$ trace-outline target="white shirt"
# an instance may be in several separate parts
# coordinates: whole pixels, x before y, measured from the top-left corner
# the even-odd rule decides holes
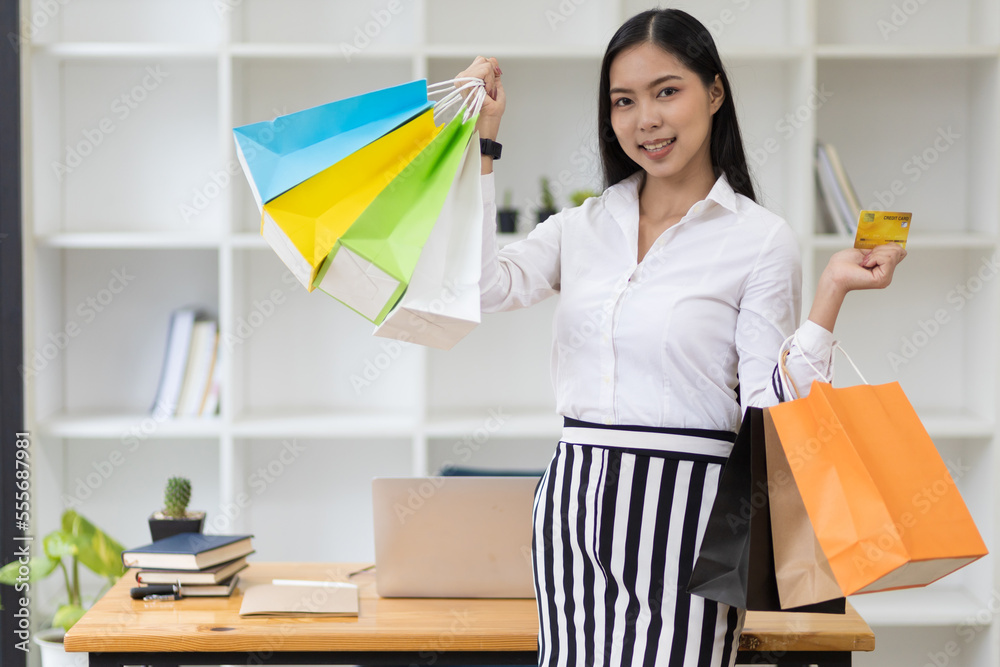
[[[497,250],[495,223],[495,191],[493,174],[483,175],[484,221],[481,302],[484,313],[526,307],[559,292],[553,332],[552,374],[558,414],[594,423],[699,428],[738,431],[742,416],[735,389],[739,382],[741,405],[764,407],[778,403],[771,381],[783,340],[797,332],[785,366],[804,396],[814,379],[827,380],[831,369],[833,335],[808,319],[796,332],[801,310],[801,257],[794,233],[783,219],[734,191],[723,176],[719,178],[705,200],[696,203],[680,221],[666,229],[638,263],[638,191],[640,171],[578,207],[564,210],[535,227],[527,237]],[[795,398],[784,382],[785,399]]]

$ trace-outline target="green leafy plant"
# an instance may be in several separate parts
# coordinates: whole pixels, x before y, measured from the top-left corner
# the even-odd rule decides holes
[[[509,210],[513,208],[513,197],[512,190],[508,188],[504,193],[502,209],[505,210]]]
[[[109,587],[126,571],[120,558],[124,547],[73,510],[66,510],[61,519],[61,527],[45,536],[42,541],[44,556],[32,556],[27,565],[27,577],[23,571],[24,564],[15,560],[0,568],[0,584],[15,586],[20,583],[39,581],[59,570],[63,573],[67,596],[67,602],[58,607],[52,621],[53,627],[61,627],[68,631],[85,613],[80,589],[79,568],[81,564],[99,576],[107,578]],[[69,558],[69,568],[63,559]]]
[[[576,207],[580,206],[589,198],[600,195],[596,192],[588,189],[581,189],[571,193],[569,197],[572,204]]]
[[[189,479],[181,477],[172,477],[168,479],[165,489],[163,514],[168,517],[179,518],[185,518],[187,515],[187,506],[190,500],[191,494],[191,483]]]
[[[541,194],[541,206],[543,210],[554,211],[556,210],[555,203],[555,199],[552,192],[550,182],[548,178],[543,176],[540,180]]]

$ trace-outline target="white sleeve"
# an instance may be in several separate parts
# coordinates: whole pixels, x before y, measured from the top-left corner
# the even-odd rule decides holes
[[[483,215],[483,229],[482,272],[480,282],[482,312],[494,312],[527,307],[557,293],[560,285],[560,258],[562,215],[556,214],[534,228],[527,238],[510,244],[499,250],[497,246],[495,188],[494,174],[481,175],[484,210]]]
[[[802,396],[808,395],[813,380],[829,381],[834,335],[817,324],[808,320],[796,329],[801,310],[801,257],[797,242],[790,228],[783,223],[774,229],[765,243],[749,278],[741,300],[735,339],[739,360],[740,399],[743,406],[767,407],[778,403],[782,395],[786,401],[797,397],[789,383],[781,375],[778,362],[780,348],[787,337],[796,331],[786,362],[788,372]]]

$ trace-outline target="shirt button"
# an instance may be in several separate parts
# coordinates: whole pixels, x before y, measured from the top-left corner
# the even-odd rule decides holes
[[[605,417],[602,422],[606,425],[611,425],[615,422],[614,421],[611,417]]]
[[[609,341],[609,337],[607,334],[603,334],[602,337],[602,342],[606,343]]]
[[[602,377],[602,381],[606,384],[610,384],[611,380],[611,377],[607,375],[605,375]]]

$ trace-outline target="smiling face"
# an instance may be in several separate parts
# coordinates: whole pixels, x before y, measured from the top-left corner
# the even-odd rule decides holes
[[[610,121],[617,139],[624,152],[646,172],[648,177],[671,181],[702,177],[713,172],[709,148],[713,114],[719,109],[724,98],[723,87],[717,76],[712,85],[706,87],[698,76],[673,55],[654,44],[646,42],[618,53],[610,67]]]

